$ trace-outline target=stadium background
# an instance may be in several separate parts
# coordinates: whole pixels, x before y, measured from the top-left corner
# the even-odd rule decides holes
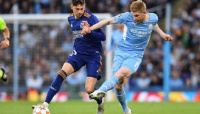
[[[19,22],[19,34],[18,41],[14,41],[14,29],[13,22],[6,21],[11,33],[11,37],[10,48],[5,50],[0,50],[0,66],[5,67],[10,80],[6,83],[0,82],[0,101],[8,101],[13,100],[14,81],[13,74],[13,67],[16,60],[13,60],[14,53],[13,48],[14,44],[18,43],[17,53],[19,56],[17,61],[18,63],[18,77],[19,93],[17,96],[17,100],[39,101],[43,101],[48,88],[70,53],[71,53],[73,45],[73,36],[69,26],[67,20],[41,21],[29,21]],[[174,1],[164,0],[143,0],[149,9],[154,8],[160,19],[159,24],[162,29],[165,30],[165,8],[159,8],[169,2],[172,4],[172,15],[170,29],[171,27],[171,34],[174,38],[174,40],[171,44],[171,50],[170,61],[171,69],[169,86],[170,84],[170,101],[200,101],[200,22],[200,2],[197,0],[178,0]],[[128,101],[164,101],[163,84],[163,46],[164,42],[157,33],[153,33],[151,39],[144,56],[143,61],[138,71],[131,77],[127,86],[127,97]],[[73,13],[70,9],[70,0],[0,0],[0,16],[13,13],[13,6],[18,3],[19,9],[19,14],[58,14]],[[84,68],[70,77],[63,83],[61,91],[54,99],[54,101],[79,100],[89,100],[87,95],[84,91],[84,81],[86,74]],[[129,5],[133,0],[86,0],[87,9],[93,13],[111,13],[113,16],[122,12],[129,11]],[[103,61],[102,77],[105,76],[105,67],[106,62],[104,57]],[[105,78],[103,77],[97,86],[101,85]],[[113,101],[116,96],[112,95]],[[2,33],[1,35],[1,40],[3,40]],[[115,25],[113,29],[117,29]]]

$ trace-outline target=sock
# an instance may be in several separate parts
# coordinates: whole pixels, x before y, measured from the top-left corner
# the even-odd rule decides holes
[[[113,76],[112,78],[104,82],[100,88],[98,90],[106,92],[107,91],[112,89],[120,82],[118,78],[119,77]]]
[[[99,104],[99,106],[102,102],[102,98],[100,99],[93,99],[96,100],[97,104]],[[97,90],[96,86],[94,89]]]
[[[124,89],[124,88],[120,91],[115,91],[116,95],[117,98],[122,107],[124,112],[128,111],[128,107],[126,101],[126,93]]]
[[[66,71],[61,70],[61,72],[60,70],[56,78],[52,83],[49,89],[44,103],[45,103],[45,102],[49,104],[54,96],[56,95],[54,94],[57,94],[61,87],[63,80],[66,79],[67,75],[65,72]]]
[[[48,107],[49,104],[46,102],[43,103],[44,106]]]

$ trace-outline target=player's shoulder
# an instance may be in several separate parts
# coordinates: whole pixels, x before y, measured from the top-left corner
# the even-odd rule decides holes
[[[75,15],[72,13],[70,14],[69,14],[68,18],[69,18]]]
[[[0,17],[0,24],[1,26],[5,24],[5,23],[4,19]]]
[[[149,14],[151,19],[156,20],[158,20],[158,18],[157,14],[153,13],[147,13]]]
[[[120,17],[121,16],[126,17],[131,15],[131,12],[126,12],[116,15]]]
[[[3,18],[0,17],[0,21],[3,22],[4,22]]]
[[[92,13],[86,10],[85,11],[83,15],[84,17],[89,18],[94,16]]]
[[[70,15],[69,13],[68,19],[69,21],[74,19],[74,14],[72,12]]]
[[[117,19],[126,19],[130,16],[130,12],[123,12],[125,13],[121,13],[115,16],[114,18]]]

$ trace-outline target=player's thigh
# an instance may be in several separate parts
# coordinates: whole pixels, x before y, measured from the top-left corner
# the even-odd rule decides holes
[[[72,52],[72,53],[68,58],[66,61],[66,62],[63,67],[62,70],[63,68],[65,72],[66,70],[67,75],[69,75],[74,72],[78,71],[81,67],[85,65],[82,59],[81,58],[82,56],[81,55],[74,52]]]
[[[64,63],[63,68],[62,66],[62,70],[66,72],[67,75],[69,75],[73,73],[74,71],[74,69],[70,63]]]
[[[119,70],[124,60],[125,60],[122,56],[118,55],[115,54],[113,61],[112,72],[114,74]]]
[[[123,81],[125,77],[126,78],[127,78],[132,74],[131,70],[126,67],[120,67],[120,69],[113,75],[116,76],[121,80],[119,81]]]
[[[102,66],[102,57],[98,55],[97,56],[93,56],[90,58],[88,60],[86,64],[87,73],[87,77],[92,77],[98,79],[99,78]]]
[[[94,90],[95,84],[96,86],[97,79],[93,77],[87,77],[86,80],[85,85],[85,89],[87,93],[92,93]]]
[[[131,74],[129,76],[134,73],[136,72],[139,67],[140,64],[142,60],[142,58],[135,57],[131,57],[127,59],[123,62],[123,63],[121,67],[123,68],[124,67],[130,70],[131,72]]]

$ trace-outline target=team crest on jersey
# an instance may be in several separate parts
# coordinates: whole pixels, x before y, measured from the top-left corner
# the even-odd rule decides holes
[[[81,29],[83,29],[83,23],[81,23],[80,26]]]
[[[83,23],[81,23],[80,26],[81,29],[83,29]],[[89,25],[90,27],[90,24]]]
[[[153,24],[149,24],[149,29],[153,29]]]

